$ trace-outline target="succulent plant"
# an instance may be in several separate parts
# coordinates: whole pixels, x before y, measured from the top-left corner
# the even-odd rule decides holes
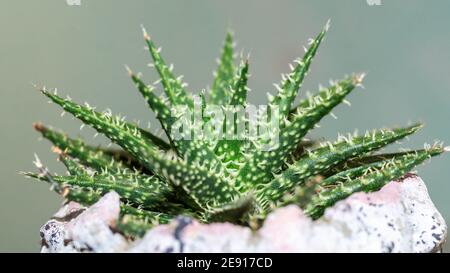
[[[310,41],[303,58],[296,60],[288,74],[284,74],[280,85],[275,85],[278,93],[269,97],[268,107],[278,108],[277,145],[272,149],[263,149],[265,142],[260,139],[214,139],[196,138],[195,134],[189,139],[175,137],[173,126],[182,118],[173,114],[173,109],[180,105],[191,111],[198,103],[186,89],[186,85],[172,73],[172,68],[166,64],[153,41],[143,28],[144,38],[153,61],[153,65],[161,79],[153,85],[146,84],[139,75],[126,68],[134,84],[143,96],[161,124],[166,135],[164,139],[119,116],[112,115],[110,110],[98,112],[88,105],[75,104],[70,98],[63,98],[43,88],[39,90],[53,102],[121,147],[116,149],[91,146],[80,139],[72,139],[65,134],[36,123],[33,127],[53,144],[60,159],[68,169],[68,175],[61,176],[52,174],[37,160],[38,173],[24,173],[29,177],[50,183],[55,190],[67,199],[88,206],[110,191],[115,191],[122,197],[121,219],[117,226],[118,231],[131,237],[140,237],[152,226],[170,221],[180,215],[185,215],[206,223],[227,221],[257,228],[268,213],[278,207],[290,204],[296,204],[303,208],[305,213],[314,219],[320,218],[326,208],[356,192],[377,191],[387,183],[401,177],[429,158],[449,150],[438,143],[420,149],[387,154],[376,153],[379,149],[413,134],[422,126],[418,124],[402,128],[374,130],[361,135],[353,134],[338,137],[337,141],[311,141],[306,138],[307,133],[336,107],[342,103],[348,104],[346,97],[355,89],[361,86],[364,74],[355,74],[336,82],[301,101],[294,107],[294,101],[328,28],[328,23],[318,36]],[[232,35],[228,32],[218,67],[208,98],[202,91],[200,105],[204,111],[206,104],[219,105],[224,109],[234,105],[247,106],[249,62],[245,59],[236,68]],[[224,120],[232,134],[239,124],[247,124],[244,130],[249,130],[249,119],[245,116],[235,116]],[[155,90],[159,82],[163,88],[166,96],[158,95]],[[207,117],[201,116],[201,126],[209,122]],[[258,121],[257,126],[263,126],[266,121]]]

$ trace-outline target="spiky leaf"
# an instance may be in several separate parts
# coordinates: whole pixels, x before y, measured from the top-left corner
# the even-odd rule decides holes
[[[290,123],[280,130],[277,146],[270,151],[258,150],[251,155],[250,158],[240,170],[236,179],[237,185],[247,188],[253,185],[265,183],[271,180],[273,172],[279,171],[290,155],[294,152],[296,148],[308,131],[312,128],[326,115],[346,97],[355,87],[361,83],[363,75],[356,75],[341,81],[328,89],[324,98],[321,94],[317,95],[316,103],[305,109],[301,109],[296,115]]]
[[[320,34],[314,39],[310,41],[310,48],[306,52],[302,60],[296,61],[297,65],[293,68],[292,72],[286,75],[283,75],[283,80],[280,87],[277,84],[278,93],[271,102],[271,104],[279,106],[280,110],[280,117],[286,118],[290,112],[292,104],[297,96],[298,91],[302,84],[305,77],[308,72],[313,59],[316,54],[321,43],[325,35],[329,28],[329,21]]]
[[[170,101],[174,105],[188,105],[192,106],[193,104],[192,98],[184,88],[180,78],[175,77],[172,72],[172,68],[167,65],[161,56],[160,52],[160,48],[157,48],[144,28],[142,28],[145,42],[146,42],[148,49],[153,60],[153,65],[157,71],[159,75],[166,94]]]
[[[83,164],[97,171],[101,171],[107,168],[113,172],[126,170],[130,166],[126,166],[124,162],[117,160],[112,156],[106,150],[99,147],[95,147],[85,144],[83,140],[79,139],[70,139],[67,135],[46,127],[39,123],[34,124],[34,128],[41,133],[44,138],[47,139],[60,150],[71,157],[76,158]]]
[[[266,200],[275,201],[279,200],[283,194],[292,190],[297,185],[301,184],[308,178],[325,172],[340,163],[350,158],[370,152],[381,148],[389,144],[399,140],[415,132],[423,126],[415,125],[410,127],[391,130],[380,130],[369,133],[364,136],[356,137],[336,142],[335,144],[330,144],[307,154],[294,163],[269,183],[263,184],[259,187],[259,196],[266,204]]]
[[[234,59],[233,40],[232,33],[228,31],[226,38],[219,63],[219,67],[215,73],[215,77],[210,96],[210,101],[212,104],[223,105],[227,104],[229,102],[231,86],[233,82],[234,72]]]
[[[359,178],[342,183],[331,189],[327,189],[321,192],[316,196],[312,198],[311,202],[305,207],[305,213],[315,219],[321,216],[326,208],[356,192],[364,191],[365,192],[370,192],[379,190],[388,182],[399,178],[411,170],[416,166],[433,156],[437,156],[445,151],[442,147],[433,147],[426,150],[417,151],[417,153],[409,154],[385,162],[385,165],[380,169],[376,169],[372,172]]]

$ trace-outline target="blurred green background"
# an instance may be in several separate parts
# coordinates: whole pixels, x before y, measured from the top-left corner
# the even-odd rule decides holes
[[[64,130],[73,135],[80,134],[92,140],[93,131],[87,128],[79,132],[80,123],[67,116],[60,118],[60,110],[35,91],[31,83],[58,88],[60,94],[68,94],[78,102],[87,101],[101,109],[109,107],[116,113],[126,113],[129,120],[138,119],[146,123],[154,118],[127,76],[122,64],[128,64],[137,71],[142,71],[147,79],[156,79],[155,73],[145,66],[150,60],[143,47],[140,24],[144,24],[159,45],[163,45],[163,54],[169,62],[175,63],[175,73],[184,74],[192,90],[197,91],[211,84],[213,68],[227,29],[235,30],[238,48],[251,53],[251,101],[256,104],[265,102],[266,92],[275,92],[272,84],[279,81],[280,73],[288,70],[288,62],[303,54],[302,46],[320,31],[328,18],[332,18],[332,27],[306,81],[302,94],[307,90],[315,91],[319,83],[327,84],[329,79],[338,79],[351,72],[368,72],[365,88],[351,95],[352,108],[340,106],[335,112],[340,119],[326,118],[312,135],[317,136],[335,137],[337,133],[388,126],[403,125],[410,121],[425,121],[426,127],[402,146],[419,147],[438,138],[450,143],[449,117],[450,83],[449,69],[450,61],[450,1],[382,0],[382,6],[370,6],[363,0],[320,1],[210,0],[175,1],[171,0],[138,0],[124,1],[102,0],[81,0],[81,6],[68,6],[65,0],[0,0],[0,119],[1,123],[0,138],[1,153],[0,166],[0,251],[34,252],[39,250],[39,228],[58,208],[62,200],[48,189],[47,185],[33,182],[18,175],[18,170],[33,170],[33,153],[37,152],[51,171],[64,172],[47,142],[38,142],[38,134],[32,130],[31,124],[37,120]],[[430,194],[445,218],[450,220],[450,156],[446,155],[418,169],[429,188]],[[105,143],[104,139],[98,138],[92,143]]]

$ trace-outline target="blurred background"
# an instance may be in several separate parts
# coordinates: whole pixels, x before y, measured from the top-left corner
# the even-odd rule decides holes
[[[151,60],[145,51],[140,26],[144,24],[158,44],[163,46],[163,54],[168,62],[174,62],[176,74],[183,74],[194,92],[211,85],[218,55],[227,29],[234,30],[239,49],[251,54],[250,101],[255,104],[265,103],[266,92],[274,92],[273,83],[280,81],[280,73],[288,71],[288,63],[303,53],[302,46],[320,31],[328,19],[332,18],[332,26],[301,92],[316,90],[319,83],[326,85],[330,79],[338,79],[353,72],[368,72],[364,89],[351,94],[352,107],[341,106],[334,112],[340,119],[326,118],[312,135],[336,138],[338,131],[342,133],[381,127],[405,125],[411,121],[423,121],[427,126],[417,135],[396,147],[422,147],[423,143],[440,139],[450,144],[449,118],[450,80],[448,68],[450,64],[450,1],[381,0],[381,5],[368,5],[367,0],[317,1],[283,0],[274,1],[258,0],[194,0],[190,1],[174,0],[80,0],[81,6],[69,6],[66,0],[0,0],[0,150],[0,251],[39,252],[39,229],[59,207],[62,200],[44,184],[25,179],[17,173],[21,170],[34,170],[32,154],[37,153],[52,171],[63,173],[63,169],[45,141],[38,142],[38,134],[31,129],[32,122],[39,121],[63,129],[73,136],[81,135],[95,143],[107,143],[103,138],[92,139],[94,132],[87,128],[80,132],[80,123],[67,115],[61,119],[60,109],[51,104],[32,87],[32,83],[58,89],[60,94],[69,95],[77,102],[87,101],[101,110],[108,107],[116,113],[126,114],[129,120],[151,121],[156,124],[153,114],[148,109],[126,74],[123,65],[127,64],[136,71],[141,71],[149,82],[156,78],[156,73],[145,65]],[[419,168],[419,173],[427,184],[432,198],[446,219],[450,221],[450,155],[445,155]]]

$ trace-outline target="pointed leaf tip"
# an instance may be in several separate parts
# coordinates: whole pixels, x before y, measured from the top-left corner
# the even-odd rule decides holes
[[[331,25],[331,18],[329,18],[326,23],[325,27],[324,28],[325,31],[328,31],[330,29]]]
[[[412,130],[417,131],[421,129],[425,126],[423,123],[419,122],[416,123],[411,126],[411,128]]]
[[[362,73],[358,73],[353,76],[353,83],[354,85],[358,85],[362,84],[362,83],[364,80],[367,74],[363,72]]]
[[[34,153],[35,162],[34,160],[33,164],[39,169],[43,168],[43,165],[40,159],[36,153]]]
[[[125,64],[124,66],[129,76],[132,76],[133,74],[133,72],[129,66]]]
[[[39,132],[43,132],[47,130],[47,128],[40,122],[36,122],[32,124],[32,126],[35,130]]]
[[[143,25],[141,23],[141,27],[144,39],[148,41],[151,40],[151,39],[147,31]]]

